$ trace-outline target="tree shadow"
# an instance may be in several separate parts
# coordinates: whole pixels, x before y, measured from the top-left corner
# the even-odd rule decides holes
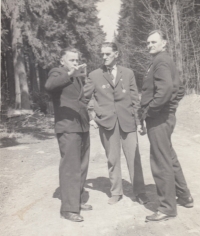
[[[54,133],[44,132],[37,132],[39,133],[34,133],[33,136],[35,138],[41,140],[51,139],[55,137],[55,134]]]
[[[25,131],[23,130],[19,131],[16,133],[16,137],[4,137],[0,139],[0,148],[3,148],[15,146],[19,145],[36,143],[36,140],[45,140],[54,138],[55,136],[54,132],[48,132],[42,131],[39,129],[35,128],[33,129],[29,129]],[[26,136],[26,135],[30,135],[31,136]]]
[[[12,138],[4,137],[5,138],[1,138],[0,141],[0,148],[8,147],[15,146],[19,145],[20,144],[17,140],[17,138],[13,137]]]
[[[35,143],[36,140],[42,140],[51,139],[55,137],[54,130],[54,119],[52,116],[48,117],[43,115],[37,114],[32,115],[34,116],[22,116],[10,118],[5,121],[7,122],[2,123],[0,127],[0,134],[2,138],[0,138],[0,148],[15,146],[23,144],[28,144]]]

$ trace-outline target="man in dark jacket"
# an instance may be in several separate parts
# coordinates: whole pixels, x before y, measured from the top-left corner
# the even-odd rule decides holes
[[[147,221],[159,221],[166,220],[177,215],[176,203],[177,204],[187,207],[193,207],[193,200],[185,180],[181,167],[171,143],[171,138],[176,122],[175,112],[179,101],[184,95],[184,89],[181,83],[174,63],[166,51],[166,38],[162,31],[157,30],[150,33],[147,42],[147,46],[149,53],[153,56],[153,60],[149,68],[143,84],[141,101],[142,113],[142,120],[146,121],[148,137],[150,142],[150,160],[152,172],[157,189],[160,204],[157,209],[157,212],[150,216],[145,217]]]
[[[80,55],[79,51],[73,48],[66,48],[61,53],[61,60],[60,60],[62,67],[52,69],[49,73],[49,76],[45,86],[46,90],[51,94],[54,106],[55,120],[55,130],[57,137],[61,155],[61,158],[59,170],[59,174],[61,197],[61,216],[66,219],[77,222],[83,221],[83,217],[80,214],[80,210],[91,210],[92,206],[81,203],[81,196],[83,192],[88,169],[90,141],[89,132],[89,118],[87,108],[87,103],[82,90],[83,83],[78,74],[80,71],[78,64]]]

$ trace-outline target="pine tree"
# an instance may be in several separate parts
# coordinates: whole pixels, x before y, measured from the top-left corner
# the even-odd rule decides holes
[[[7,83],[15,85],[14,95],[11,93],[15,98],[15,108],[20,109],[30,109],[30,95],[33,101],[35,94],[41,93],[42,96],[44,92],[44,84],[47,78],[48,72],[53,66],[58,66],[59,60],[59,55],[61,50],[69,45],[73,45],[81,51],[84,58],[88,63],[90,71],[99,65],[100,59],[98,55],[98,45],[104,41],[105,36],[100,25],[97,16],[97,12],[95,4],[99,0],[26,0],[14,1],[4,0],[2,2],[3,28],[2,43],[5,47],[1,55],[3,60],[4,69],[3,74]],[[13,69],[10,73],[7,69],[12,67],[6,59],[9,54],[11,64],[13,64]],[[11,87],[7,86],[6,89],[9,94]],[[14,100],[9,96],[10,101]],[[14,80],[14,84],[9,82]]]
[[[160,29],[165,32],[168,42],[168,51],[176,63],[181,78],[185,84],[187,92],[191,92],[191,90],[200,91],[200,52],[199,54],[200,46],[199,34],[200,28],[199,20],[200,18],[200,6],[197,0],[137,0],[123,0],[121,7],[119,25],[119,32],[117,38],[118,43],[122,49],[122,63],[127,66],[133,69],[140,86],[149,60],[149,56],[146,50],[145,42],[148,34],[151,30]]]

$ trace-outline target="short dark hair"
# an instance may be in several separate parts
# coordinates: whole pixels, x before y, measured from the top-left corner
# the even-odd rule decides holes
[[[62,58],[67,52],[71,52],[78,53],[79,57],[80,60],[81,58],[81,54],[79,50],[74,47],[70,46],[69,47],[62,49],[60,53],[60,58]]]
[[[166,34],[161,30],[155,30],[151,31],[148,35],[148,37],[153,34],[156,33],[158,33],[161,37],[163,40],[167,40]]]
[[[101,48],[104,47],[111,47],[113,51],[118,51],[118,49],[117,45],[113,42],[104,42],[101,47]]]

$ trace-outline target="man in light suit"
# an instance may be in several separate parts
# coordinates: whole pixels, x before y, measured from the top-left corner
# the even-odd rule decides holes
[[[178,73],[174,63],[166,51],[166,46],[167,42],[165,34],[161,30],[157,30],[150,33],[147,40],[147,47],[153,59],[146,77],[143,82],[141,102],[142,112],[142,120],[146,121],[148,137],[150,142],[150,159],[151,167],[157,190],[159,201],[159,205],[156,212],[152,215],[146,217],[146,221],[160,221],[167,220],[176,216],[177,214],[177,204],[186,207],[193,207],[193,199],[188,188],[179,162],[176,154],[172,146],[171,137],[175,126],[176,120],[175,114],[179,101],[184,95],[184,89],[180,81]],[[176,196],[178,197],[176,201]]]
[[[130,69],[117,65],[118,51],[116,44],[107,42],[101,46],[101,52],[104,64],[102,67],[90,73],[86,84],[84,87],[84,94],[87,99],[91,99],[92,95],[94,100],[94,110],[95,114],[94,121],[99,125],[99,132],[102,144],[105,150],[108,161],[108,166],[109,176],[111,183],[111,197],[108,202],[110,204],[115,204],[123,197],[122,181],[120,159],[121,143],[126,158],[131,181],[133,188],[134,198],[144,204],[148,201],[145,192],[145,188],[141,163],[138,145],[137,132],[137,127],[141,128],[138,116],[139,102],[138,93],[134,75]]]
[[[61,157],[59,170],[59,174],[61,197],[61,216],[66,219],[77,222],[83,221],[83,217],[79,214],[81,210],[92,210],[92,206],[84,204],[81,199],[84,189],[84,182],[85,184],[88,169],[90,141],[89,132],[89,118],[87,108],[87,103],[83,93],[83,81],[76,75],[79,70],[78,63],[79,65],[80,54],[77,49],[69,47],[65,49],[61,52],[61,60],[60,60],[62,67],[52,69],[49,73],[48,79],[45,85],[46,90],[51,94],[54,106],[55,120],[55,130],[60,150]]]

